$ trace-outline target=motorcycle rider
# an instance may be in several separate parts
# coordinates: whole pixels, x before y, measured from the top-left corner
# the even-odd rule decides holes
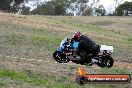
[[[76,51],[77,56],[78,54],[77,58],[79,56],[84,58],[82,59],[81,57],[81,60],[85,59],[87,56],[87,58],[91,56],[96,56],[99,51],[99,45],[98,45],[88,37],[87,36],[82,34],[80,31],[76,31],[73,35],[72,40],[71,38],[71,42],[72,44],[75,40],[75,42],[79,42],[78,49]],[[86,55],[81,55],[81,51],[87,52],[86,53]],[[91,61],[90,59],[89,61]],[[83,57],[84,56],[86,57]]]

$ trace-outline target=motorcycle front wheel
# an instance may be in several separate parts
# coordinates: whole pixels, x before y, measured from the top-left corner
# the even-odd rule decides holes
[[[53,54],[53,57],[57,62],[62,63],[66,63],[70,61],[68,57],[66,57],[66,55],[59,51],[55,51]]]

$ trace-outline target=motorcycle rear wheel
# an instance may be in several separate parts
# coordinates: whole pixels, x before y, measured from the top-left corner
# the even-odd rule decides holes
[[[112,57],[110,56],[106,56],[102,58],[102,63],[100,63],[96,64],[100,67],[108,67],[109,68],[113,66],[114,61]]]

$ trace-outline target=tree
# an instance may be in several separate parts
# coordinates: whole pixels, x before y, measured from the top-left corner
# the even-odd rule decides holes
[[[0,0],[0,10],[2,10],[4,12],[9,12],[10,10],[10,3],[13,1],[11,0]]]
[[[67,0],[52,0],[50,1],[49,1],[41,5],[37,5],[39,6],[30,13],[34,14],[45,15],[65,15],[66,14]]]
[[[38,5],[36,9],[35,9],[30,13],[34,14],[45,15],[54,15],[55,14],[54,7],[54,2],[52,1],[46,3],[45,4],[39,5]]]
[[[125,16],[132,15],[132,2],[129,2],[128,1],[124,2],[123,4],[121,4],[116,8],[115,13],[117,16]]]
[[[12,0],[11,4],[12,3],[13,3],[12,6],[10,4],[11,8],[11,12],[15,13],[19,11],[19,10],[23,8],[24,7],[20,7],[20,4],[27,2],[29,0]]]
[[[27,2],[29,0],[0,0],[0,10],[2,10],[4,12],[17,12],[21,3]]]
[[[115,2],[115,9],[124,1],[122,0],[114,0]]]
[[[106,10],[105,10],[103,5],[101,5],[97,8],[98,7],[95,7],[95,11],[94,14],[98,16],[104,16],[106,14]]]
[[[24,4],[23,7],[21,9],[21,14],[25,15],[29,15],[30,13],[30,7],[26,7]]]
[[[84,16],[88,16],[92,15],[92,11],[93,11],[92,7],[88,6],[84,11],[82,14]]]
[[[54,4],[55,2],[54,10],[55,8],[55,15],[65,15],[66,13],[67,3],[68,5],[67,0],[55,0]]]
[[[67,10],[70,11],[66,13],[73,13],[75,15],[82,15],[88,6],[87,3],[90,1],[88,0],[69,0],[67,7]]]
[[[92,6],[89,6],[89,0],[50,0],[52,1],[48,1],[42,4],[39,4],[37,7],[37,8],[30,12],[33,14],[46,15],[92,15],[93,10]],[[96,2],[96,4],[101,0],[95,0],[92,2],[93,6]]]

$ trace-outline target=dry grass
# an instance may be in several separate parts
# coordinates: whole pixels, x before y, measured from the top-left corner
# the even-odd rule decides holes
[[[127,63],[132,61],[131,56],[132,51],[131,44],[131,25],[132,19],[128,17],[121,18],[119,17],[70,17],[72,18],[66,17],[61,17],[39,16],[24,16],[4,14],[0,14],[0,57],[0,69],[4,69],[13,70],[17,72],[24,72],[30,75],[32,74],[36,75],[40,75],[42,78],[48,77],[46,75],[50,75],[48,76],[51,80],[47,82],[51,83],[53,85],[58,82],[58,88],[68,88],[67,84],[68,86],[72,88],[82,88],[75,83],[76,71],[76,70],[79,65],[69,62],[71,63],[63,64],[55,63],[55,62],[52,58],[52,54],[54,50],[58,47],[61,40],[62,39],[66,36],[71,37],[72,33],[77,29],[79,28],[80,31],[89,36],[93,39],[100,44],[106,44],[115,46],[114,59],[116,58],[116,60],[127,61],[125,62],[115,61],[114,65],[111,70],[105,69],[87,68],[89,67],[83,66],[88,69],[86,70],[90,73],[128,73],[132,74],[131,63]],[[40,88],[40,87],[44,88],[46,87],[48,88],[52,86],[48,85],[46,86],[36,85],[32,85],[24,82],[17,85],[13,87],[20,88],[18,87],[27,88],[31,88],[35,86],[35,88]],[[114,86],[115,87],[129,87],[132,85],[130,84],[126,85],[107,85],[109,86],[103,85],[89,85],[90,88],[95,88],[99,86],[102,88],[105,87],[110,88]],[[7,86],[7,83],[3,85],[0,78],[0,86],[2,85],[4,87],[12,88],[13,86],[14,81],[8,84]],[[19,59],[21,58],[41,60],[43,61],[25,60]],[[9,76],[9,79],[5,79],[5,80],[12,81]],[[87,88],[86,84],[83,88]],[[10,56],[11,57],[6,57],[6,56]],[[62,85],[59,84],[60,82]],[[121,28],[123,29],[118,29]]]

